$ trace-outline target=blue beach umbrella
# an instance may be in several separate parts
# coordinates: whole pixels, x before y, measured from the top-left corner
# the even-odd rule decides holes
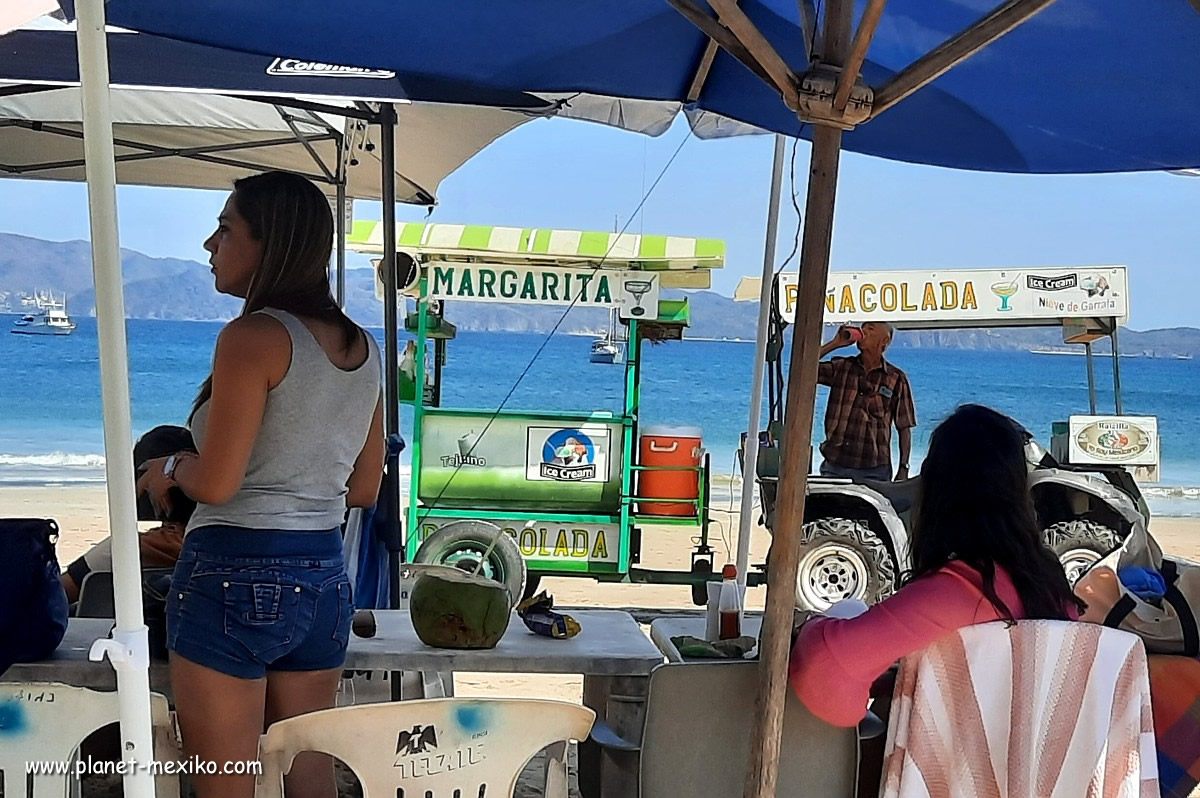
[[[874,89],[870,121],[845,134],[844,149],[905,161],[979,170],[1042,173],[1126,171],[1200,166],[1200,102],[1200,16],[1191,0],[1009,0],[891,0],[887,3],[854,1],[855,21],[863,20],[865,8],[882,11],[860,66],[863,84]],[[780,85],[794,77],[819,89],[820,71],[809,68],[811,51],[820,50],[820,38],[800,12],[812,0],[741,0],[613,0],[563,3],[558,0],[458,0],[452,4],[360,0],[348,16],[343,5],[329,0],[195,0],[109,0],[106,11],[111,24],[205,44],[392,70],[406,76],[458,80],[517,91],[558,92],[680,103],[765,130],[808,137],[792,108],[780,101]],[[975,31],[960,52],[968,52],[1008,28],[1012,31],[941,75],[922,74],[911,66],[991,12],[989,26]],[[718,49],[697,92],[692,89],[707,60],[710,38],[681,11],[695,18],[757,66],[752,72],[726,49]],[[923,90],[906,93],[925,78],[936,77]]]
[[[331,0],[192,0],[109,0],[108,20],[124,27],[203,44],[392,70],[398,73],[578,99],[613,98],[678,107],[722,132],[743,132],[747,127],[807,138],[813,143],[787,408],[777,520],[761,652],[763,674],[746,793],[763,798],[774,793],[813,407],[822,300],[827,279],[840,151],[844,149],[899,160],[958,168],[1020,173],[1067,173],[1183,169],[1200,167],[1200,3],[1196,0],[1004,0],[822,0],[818,8],[809,0],[613,0],[566,3],[556,0],[462,0],[452,3],[397,3],[392,0],[359,0],[351,17]],[[82,0],[97,18],[101,0]]]

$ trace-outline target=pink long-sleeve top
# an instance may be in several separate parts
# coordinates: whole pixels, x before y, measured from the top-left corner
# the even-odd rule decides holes
[[[970,566],[954,560],[942,568],[911,583],[859,616],[851,619],[815,618],[804,624],[791,654],[789,676],[790,687],[815,716],[835,726],[853,727],[865,716],[871,684],[898,660],[963,627],[1002,619],[999,613],[983,593],[981,575]],[[997,566],[994,580],[996,593],[1018,621],[1024,617],[1022,603],[1007,572]]]

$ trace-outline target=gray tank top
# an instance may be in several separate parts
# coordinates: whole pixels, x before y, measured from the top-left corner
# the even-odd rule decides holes
[[[291,361],[283,380],[268,393],[264,414],[241,489],[224,505],[198,504],[187,530],[216,525],[269,530],[328,530],[342,525],[346,510],[347,481],[367,438],[381,387],[381,363],[376,341],[368,334],[368,356],[360,367],[346,371],[334,365],[303,322],[286,311],[267,309],[258,312],[271,316],[284,325],[291,339]],[[207,402],[197,410],[190,425],[198,449],[203,452],[209,406]]]

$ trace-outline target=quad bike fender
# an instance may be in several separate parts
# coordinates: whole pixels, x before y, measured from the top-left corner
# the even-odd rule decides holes
[[[810,477],[807,488],[806,520],[825,514],[817,508],[835,498],[842,507],[849,504],[861,509],[866,515],[870,515],[886,533],[886,543],[891,547],[898,569],[905,572],[908,568],[909,536],[902,519],[888,500],[881,494],[866,486],[841,480],[824,480]]]
[[[1029,477],[1029,486],[1037,501],[1039,494],[1051,492],[1059,492],[1070,498],[1079,500],[1096,499],[1124,522],[1122,534],[1138,526],[1145,526],[1145,521],[1135,502],[1125,493],[1106,481],[1100,480],[1083,473],[1054,469],[1040,469],[1031,473]],[[1081,518],[1084,514],[1087,507],[1081,507],[1077,511]]]

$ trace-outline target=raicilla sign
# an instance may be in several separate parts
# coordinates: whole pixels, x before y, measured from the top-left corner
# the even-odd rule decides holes
[[[914,326],[959,326],[970,325],[1017,326],[1070,318],[1125,318],[1128,314],[1128,290],[1125,267],[1119,266],[1004,270],[831,272],[825,297],[824,318],[825,323],[861,323],[876,320]],[[798,286],[796,274],[780,275],[777,298],[782,317],[788,321],[794,320]]]
[[[617,308],[622,318],[654,319],[657,315],[659,284],[658,275],[649,272],[529,266],[508,266],[435,262],[426,269],[427,296],[438,299],[455,300],[560,305],[583,307]]]

